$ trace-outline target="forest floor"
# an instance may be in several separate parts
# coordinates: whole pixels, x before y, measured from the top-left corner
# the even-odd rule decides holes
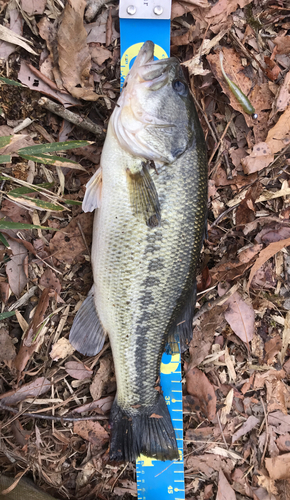
[[[117,3],[68,0],[63,7],[61,0],[0,0],[0,86],[0,186],[0,288],[2,303],[0,314],[0,471],[14,478],[22,474],[32,478],[42,488],[58,499],[128,499],[137,496],[135,465],[109,462],[109,411],[117,388],[109,341],[96,357],[83,357],[69,345],[68,336],[75,315],[92,284],[90,256],[93,214],[82,212],[81,204],[86,184],[98,167],[108,121],[119,95],[120,75],[120,42]],[[201,255],[198,279],[198,298],[191,345],[182,357],[183,383],[185,481],[186,500],[232,499],[285,500],[290,498],[290,157],[290,8],[288,0],[219,0],[215,3],[207,0],[173,0],[171,54],[179,58],[187,73],[207,142],[209,165],[209,196],[208,233]],[[225,73],[248,97],[258,116],[255,120],[239,102],[222,75],[219,54],[223,51]],[[54,143],[75,140],[69,150]],[[80,126],[72,123],[69,110],[79,119]],[[18,86],[5,82],[3,78],[18,82]],[[76,420],[89,415],[93,420]],[[44,156],[56,151],[53,157]]]

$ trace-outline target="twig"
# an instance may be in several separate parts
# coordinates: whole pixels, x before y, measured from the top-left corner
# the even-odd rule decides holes
[[[110,418],[107,416],[98,415],[94,416],[86,417],[60,417],[49,415],[44,415],[36,413],[20,412],[16,409],[10,407],[1,403],[0,404],[0,410],[6,410],[11,412],[15,414],[17,414],[16,418],[21,415],[22,416],[27,416],[27,417],[40,419],[61,422],[73,422],[89,420],[93,421],[96,420],[106,420]]]
[[[80,221],[77,221],[77,224],[82,237],[84,243],[88,254],[89,258],[91,258],[90,251],[84,234],[83,230],[81,226]]]
[[[56,103],[45,97],[39,98],[38,104],[53,113],[63,118],[77,126],[84,129],[89,131],[94,134],[99,136],[104,137],[105,133],[104,129],[100,126],[94,123],[88,118],[83,118],[65,108],[61,105]]]
[[[193,323],[194,322],[201,316],[206,312],[207,312],[212,309],[218,305],[221,305],[228,300],[228,299],[232,294],[236,292],[240,285],[236,284],[230,289],[230,290],[221,297],[213,301],[207,302],[196,314],[193,319]]]
[[[128,466],[129,464],[129,462],[127,462],[123,468],[120,473],[115,480],[112,486],[111,491],[112,493],[114,489],[116,483],[124,472]]]
[[[231,123],[232,123],[234,116],[233,114],[231,117],[231,118],[227,124],[223,133],[221,137],[215,147],[208,162],[208,164],[210,164],[217,150],[220,146],[221,145],[224,138]],[[211,174],[213,172],[210,172],[210,176]]]
[[[191,92],[191,94],[194,100],[196,106],[202,114],[207,125],[210,131],[215,142],[217,143],[218,139],[214,131],[211,126],[206,114],[200,105],[195,96],[193,92]]]
[[[267,448],[269,438],[269,434],[268,421],[267,414],[264,402],[261,396],[260,399],[262,404],[265,417],[266,432],[266,436],[264,448],[260,464],[262,465],[262,464],[264,460]]]
[[[220,429],[221,434],[225,445],[228,450],[229,448],[229,447],[226,441],[223,431],[220,420],[218,412],[216,413],[218,422]]]

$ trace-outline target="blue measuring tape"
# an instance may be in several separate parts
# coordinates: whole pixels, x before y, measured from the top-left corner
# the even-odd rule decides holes
[[[180,461],[160,461],[140,455],[136,463],[138,500],[185,500],[183,450],[183,418],[180,352],[172,354],[163,353],[160,370],[160,383],[171,417],[176,436],[180,457]],[[125,0],[120,0],[120,15],[121,53],[121,89],[128,72],[131,68],[140,49],[145,41],[150,40],[154,42],[155,48],[154,55],[157,60],[169,57],[170,53],[170,21],[171,1],[163,0],[158,3],[154,0],[143,0],[141,5],[141,0],[135,0],[136,6]],[[167,18],[160,18],[162,15]]]

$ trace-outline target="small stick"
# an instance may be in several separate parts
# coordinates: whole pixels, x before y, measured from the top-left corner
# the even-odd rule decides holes
[[[83,118],[65,108],[61,105],[56,103],[45,97],[39,98],[38,104],[53,113],[72,123],[77,126],[86,130],[96,135],[103,137],[105,136],[105,132],[102,127],[94,123],[88,118]]]
[[[18,415],[17,416],[27,416],[27,417],[40,419],[53,421],[64,422],[73,422],[89,420],[93,421],[96,420],[107,420],[109,417],[101,415],[92,416],[86,417],[59,417],[51,415],[44,415],[37,413],[20,412],[16,409],[15,409],[3,404],[0,404],[0,410],[6,410],[11,412]]]

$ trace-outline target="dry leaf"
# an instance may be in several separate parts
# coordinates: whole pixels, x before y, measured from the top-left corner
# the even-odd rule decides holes
[[[221,411],[220,421],[224,426],[227,422],[228,418],[227,418],[231,411],[233,400],[234,393],[234,389],[231,389],[227,395],[225,401],[224,400],[224,405]]]
[[[82,413],[91,411],[96,409],[102,410],[98,412],[103,414],[109,411],[110,411],[112,404],[114,400],[114,396],[108,396],[103,398],[96,401],[91,402],[78,407],[73,410],[73,413]]]
[[[94,85],[93,76],[90,72],[91,68],[91,58],[88,46],[86,41],[87,33],[84,27],[83,22],[84,11],[86,6],[85,0],[67,0],[58,30],[57,36],[58,58],[58,66],[57,75],[54,71],[55,80],[60,89],[60,83],[74,97],[94,101],[100,97],[94,91]],[[61,82],[57,81],[59,73],[61,77]]]
[[[8,405],[14,405],[28,398],[36,398],[50,390],[51,384],[49,380],[44,377],[40,377],[30,383],[24,385],[20,388],[15,391],[10,391],[0,396],[3,404]]]
[[[250,416],[242,426],[233,434],[232,439],[232,444],[236,442],[240,437],[248,433],[260,423],[260,420],[254,416]]]
[[[49,268],[47,268],[41,277],[39,281],[39,284],[44,287],[52,289],[56,291],[58,295],[60,294],[61,290],[61,285],[59,280],[56,276],[54,272]]]
[[[287,406],[286,402],[287,392],[286,386],[282,380],[273,379],[271,380],[266,380],[265,383],[267,390],[267,406],[268,412],[273,412],[276,410],[281,410],[287,416]]]
[[[33,317],[22,339],[20,348],[16,357],[14,361],[13,360],[13,365],[17,370],[20,374],[23,371],[28,361],[36,349],[42,344],[44,336],[44,330],[43,326],[44,316],[46,312],[51,297],[55,296],[55,292],[53,292],[49,289],[45,288],[42,293],[38,303]]]
[[[65,368],[65,369],[68,374],[72,377],[79,380],[83,380],[92,376],[93,372],[93,371],[86,367],[83,363],[75,361],[70,361],[64,364]]]
[[[290,415],[288,414],[284,414],[280,411],[277,411],[273,413],[270,413],[268,417],[269,423],[270,424],[276,427],[276,433],[280,434],[284,435],[282,434],[290,433]]]
[[[20,35],[2,25],[0,25],[0,39],[23,48],[27,51],[35,55],[38,55],[31,47],[26,39]]]
[[[222,325],[224,321],[224,315],[225,305],[214,307],[204,314],[201,319],[200,324],[194,327],[193,332],[193,336],[189,346],[190,360],[188,368],[194,368],[200,364],[210,352],[213,342],[216,329]]]
[[[265,458],[265,465],[268,471],[270,478],[276,480],[289,479],[290,477],[290,453],[286,453],[288,454],[281,455],[273,458]]]
[[[57,361],[71,355],[75,350],[70,343],[68,339],[64,338],[60,338],[55,344],[53,344],[50,354],[51,359],[55,361]]]
[[[100,360],[100,366],[90,386],[90,391],[91,395],[94,400],[99,400],[107,384],[110,379],[110,377],[112,370],[113,362],[111,356],[104,358]]]
[[[10,258],[11,259],[6,265],[6,272],[11,290],[17,297],[19,297],[27,282],[27,277],[24,268],[25,261],[28,257],[28,253],[26,249],[22,245],[8,237],[7,238],[13,254]]]
[[[79,104],[79,101],[66,92],[60,92],[59,90],[55,90],[46,82],[49,80],[42,75],[42,79],[40,76],[41,74],[39,71],[39,76],[36,76],[33,72],[31,68],[32,67],[22,60],[21,62],[20,69],[18,74],[18,78],[22,83],[26,85],[31,89],[53,98],[60,102],[65,108],[75,105]]]
[[[6,362],[15,358],[16,353],[14,344],[11,337],[9,336],[9,332],[4,328],[0,328],[0,361],[6,361]]]
[[[95,449],[101,449],[103,445],[107,443],[109,439],[109,435],[102,425],[98,422],[92,421],[78,421],[74,423],[74,432],[83,438],[91,443]]]
[[[283,364],[285,359],[285,357],[290,340],[290,311],[288,311],[285,318],[284,328],[283,332],[282,343],[281,356],[280,360],[281,364]]]
[[[43,14],[46,4],[46,0],[21,0],[22,9],[30,16],[39,15]]]
[[[207,23],[209,23],[211,31],[215,33],[219,32],[223,24],[227,24],[231,19],[230,14],[236,11],[238,7],[242,8],[252,2],[249,0],[218,0],[211,8],[209,12],[206,14],[205,19]]]
[[[203,455],[194,456],[190,456],[186,459],[185,464],[188,469],[192,469],[193,474],[198,473],[196,474],[204,473],[209,478],[216,471],[222,470],[229,475],[234,467],[234,461],[229,459],[224,459],[217,455],[208,453]]]
[[[199,400],[201,409],[205,414],[209,420],[214,420],[216,413],[216,395],[213,387],[209,381],[207,377],[202,371],[197,368],[192,369],[188,369],[187,363],[185,363],[184,368],[186,372],[186,382],[187,392],[193,396],[197,397]]]
[[[277,95],[276,102],[276,110],[277,112],[281,112],[285,111],[285,110],[290,103],[290,70],[286,75],[284,81],[279,90],[278,97]]]
[[[290,238],[288,238],[277,242],[271,243],[264,249],[260,252],[259,256],[253,266],[250,273],[248,285],[248,290],[249,290],[252,280],[255,274],[260,267],[268,260],[284,248],[290,245]]]
[[[115,487],[114,490],[114,494],[121,496],[127,493],[134,497],[137,497],[137,483],[133,481],[131,481],[127,479],[122,479],[118,481],[122,484],[122,487]]]
[[[58,231],[50,241],[50,250],[55,258],[68,264],[72,263],[75,258],[80,255],[87,252],[85,244],[82,235],[78,226],[78,222],[81,226],[88,246],[90,246],[92,238],[93,213],[83,213],[78,216],[74,217],[71,221],[62,231]]]
[[[101,46],[96,46],[98,47],[90,47],[90,52],[92,60],[94,60],[94,62],[100,66],[108,59],[111,57],[112,57],[112,55],[111,51]]]
[[[253,339],[255,328],[255,314],[252,305],[248,305],[237,291],[226,301],[228,308],[225,313],[225,318],[237,336],[247,344]]]
[[[279,36],[273,39],[273,41],[277,47],[277,54],[289,54],[290,52],[290,37],[289,35],[287,36]]]
[[[275,356],[280,352],[282,345],[282,343],[280,335],[276,335],[275,337],[265,342],[265,346],[264,346],[266,354],[265,359],[268,365],[269,365],[273,364],[276,360],[275,361]],[[290,334],[290,328],[289,330],[289,336]]]
[[[105,44],[106,42],[107,21],[108,21],[109,10],[106,9],[98,16],[95,22],[84,25],[87,32],[87,38],[86,40],[87,44],[94,43],[98,43]],[[115,40],[121,36],[116,30],[113,22],[111,40],[111,44]],[[88,10],[86,10],[86,19],[87,17]]]
[[[234,491],[233,489],[226,478],[222,470],[220,470],[219,473],[218,491],[217,493],[216,500],[236,500],[236,496]]]
[[[9,8],[10,24],[10,30],[18,35],[22,35],[23,31],[23,19],[18,9],[12,8],[10,10]],[[17,46],[13,44],[1,40],[0,43],[0,60],[3,62],[7,61],[8,58],[11,54],[17,50]]]
[[[252,173],[262,169],[269,165],[274,159],[274,154],[279,152],[290,144],[290,106],[288,106],[285,111],[280,117],[277,123],[269,131],[265,142],[261,142],[255,145],[251,154],[247,157],[241,160],[242,165],[246,174]]]
[[[276,443],[280,451],[285,452],[290,452],[290,434],[288,433],[289,434],[282,435],[277,438]]]

